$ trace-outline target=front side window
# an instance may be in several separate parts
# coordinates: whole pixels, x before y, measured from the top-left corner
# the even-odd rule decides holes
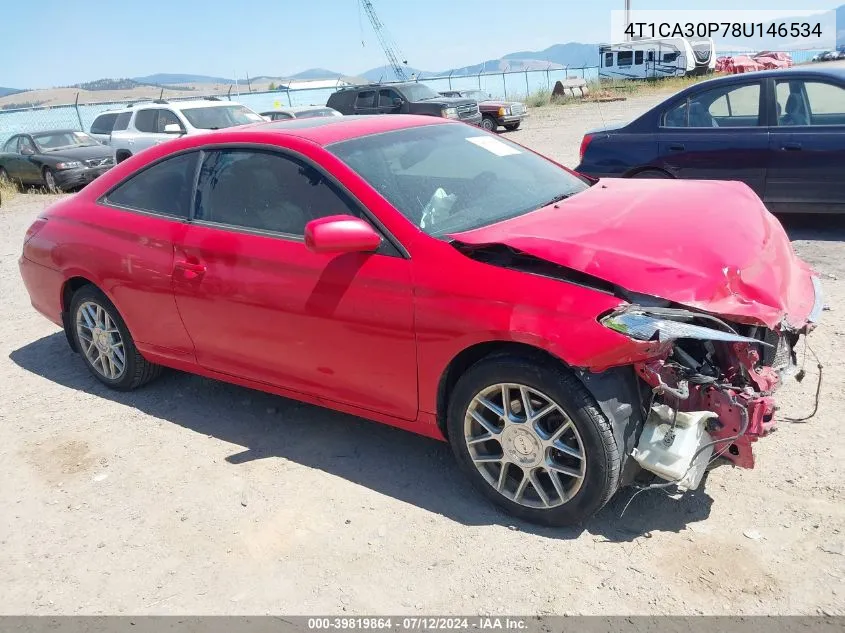
[[[184,219],[188,218],[198,155],[196,151],[166,159],[134,175],[107,194],[106,201],[111,204],[132,209],[151,212]]]
[[[331,145],[327,148],[360,175],[411,222],[430,235],[441,236],[484,226],[524,214],[585,190],[589,187],[583,180],[547,160],[504,139],[492,137],[477,128],[458,124],[417,127],[353,139]],[[564,202],[561,208],[561,222],[566,218]]]
[[[165,133],[165,125],[174,124],[178,125],[180,129],[184,130],[184,126],[175,113],[169,110],[163,109],[159,111],[159,115],[157,123],[157,131],[160,133]]]
[[[316,169],[297,160],[269,152],[245,150],[222,150],[207,153],[200,171],[194,214],[194,219],[254,230],[300,236],[304,235],[305,225],[313,219],[334,215],[360,215],[359,211]]]
[[[420,83],[414,83],[412,84],[407,84],[402,86],[401,89],[409,101],[415,102],[433,99],[441,99],[440,95],[427,85]]]
[[[36,152],[36,148],[31,139],[25,136],[19,137],[18,153],[22,153],[26,150],[31,150],[32,154]]]
[[[378,106],[381,108],[395,107],[394,100],[399,98],[401,97],[395,91],[388,89],[382,89],[379,93],[379,99]]]
[[[259,122],[264,120],[261,116],[244,106],[235,104],[219,106],[190,108],[182,109],[181,112],[194,128],[211,130],[220,129]]]

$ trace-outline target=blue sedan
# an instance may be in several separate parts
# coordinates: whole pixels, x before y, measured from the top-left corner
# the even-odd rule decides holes
[[[581,161],[576,171],[595,178],[615,177],[738,180],[747,183],[774,213],[845,213],[845,69],[797,68],[757,72],[723,77],[697,84],[676,94],[630,123],[593,130],[585,134],[581,147]]]

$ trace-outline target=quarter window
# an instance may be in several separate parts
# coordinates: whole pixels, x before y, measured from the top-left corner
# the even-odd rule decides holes
[[[317,218],[334,215],[360,215],[359,211],[316,169],[297,160],[268,152],[240,150],[222,150],[206,154],[200,173],[194,213],[195,219],[254,230],[302,236],[308,222]]]
[[[190,152],[161,161],[133,176],[105,196],[108,203],[133,209],[188,219],[198,153]]]

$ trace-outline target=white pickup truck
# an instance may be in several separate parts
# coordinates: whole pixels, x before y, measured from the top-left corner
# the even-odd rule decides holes
[[[120,162],[147,148],[179,136],[198,134],[218,129],[262,121],[266,119],[243,105],[234,102],[220,100],[216,98],[207,98],[201,100],[179,101],[170,102],[163,100],[133,104],[116,117],[110,136],[109,144],[114,148],[116,162]]]

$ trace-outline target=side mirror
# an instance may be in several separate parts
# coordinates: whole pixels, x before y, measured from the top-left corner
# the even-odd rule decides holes
[[[21,155],[30,156],[35,154],[35,152],[32,148],[28,147],[22,147],[20,151]]]
[[[180,135],[185,133],[184,129],[178,124],[173,123],[164,125],[164,133],[169,134],[178,134]]]
[[[382,237],[365,221],[350,215],[337,215],[322,218],[308,222],[305,227],[305,246],[314,253],[334,253],[373,252],[381,245]]]
[[[394,107],[400,107],[402,106],[404,102],[402,98],[393,98],[393,103]]]

